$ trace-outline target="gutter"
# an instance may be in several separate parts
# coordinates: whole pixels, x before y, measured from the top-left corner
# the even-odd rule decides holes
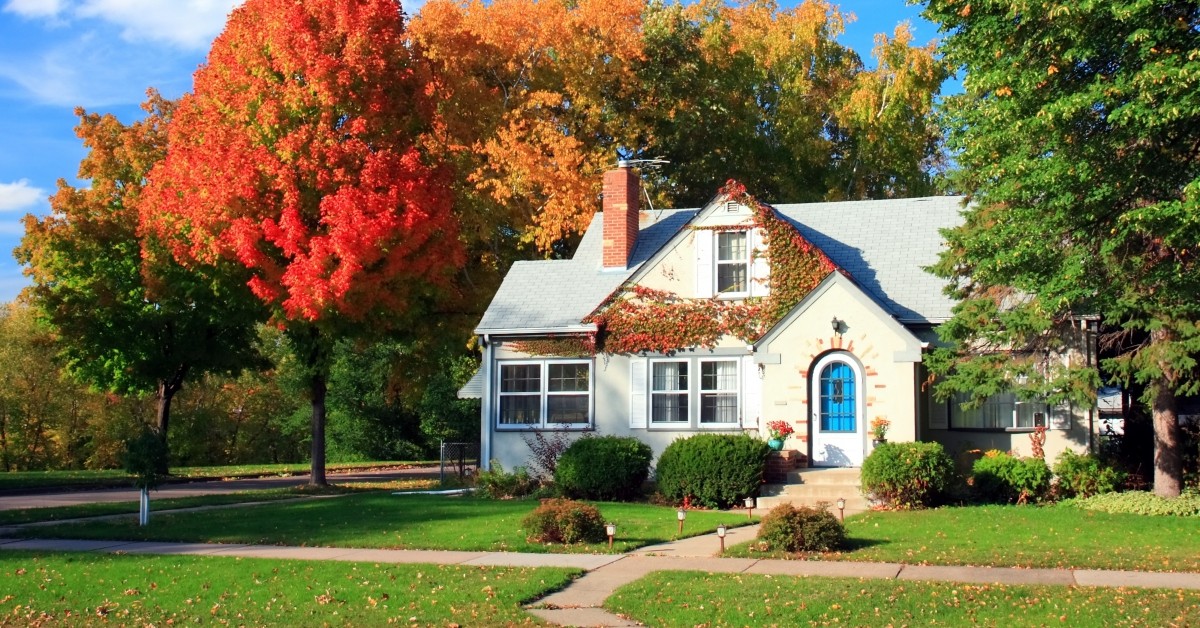
[[[478,336],[539,336],[559,334],[569,334],[592,333],[597,332],[597,326],[593,324],[585,324],[567,327],[518,328],[498,329],[488,329],[478,328],[473,331]]]

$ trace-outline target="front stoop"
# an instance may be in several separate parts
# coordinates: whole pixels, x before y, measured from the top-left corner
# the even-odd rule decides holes
[[[770,451],[764,473],[764,480],[768,483],[786,483],[788,479],[788,474],[795,469],[808,467],[808,460],[806,455],[796,450]]]
[[[757,502],[758,508],[769,509],[782,503],[797,505],[815,506],[820,502],[830,503],[830,509],[837,510],[832,506],[839,497],[846,500],[845,514],[852,514],[868,510],[871,504],[861,493],[860,468],[808,468],[791,470],[786,475],[785,481],[764,484]]]

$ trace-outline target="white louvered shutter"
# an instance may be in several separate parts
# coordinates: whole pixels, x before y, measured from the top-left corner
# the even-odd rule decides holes
[[[646,429],[648,425],[647,416],[647,380],[648,358],[632,357],[630,361],[630,394],[629,425],[631,429]]]
[[[749,244],[752,257],[750,268],[751,275],[750,290],[750,297],[766,297],[769,293],[769,280],[770,265],[766,253],[766,247],[762,230],[758,228],[754,228],[749,231]]]
[[[714,294],[714,231],[701,229],[693,231],[693,241],[696,261],[695,266],[695,284],[696,298],[711,298]]]
[[[758,428],[762,411],[762,381],[759,376],[759,370],[752,356],[744,356],[742,360],[742,428],[753,429]]]

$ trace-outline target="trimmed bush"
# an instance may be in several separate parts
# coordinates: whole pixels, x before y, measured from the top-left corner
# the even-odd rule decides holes
[[[845,531],[843,526],[834,515],[823,507],[795,506],[786,503],[775,507],[763,517],[757,538],[767,549],[792,552],[811,551],[831,551],[841,548],[845,541]]]
[[[546,499],[522,521],[522,526],[528,533],[527,541],[539,543],[557,543],[600,542],[606,539],[605,527],[603,519],[598,509],[586,503],[565,499]]]
[[[1099,494],[1113,492],[1125,481],[1125,473],[1106,465],[1097,457],[1090,454],[1081,455],[1065,449],[1057,458],[1053,470],[1056,477],[1059,494],[1065,497],[1088,497]]]
[[[1130,514],[1162,516],[1200,517],[1200,493],[1186,493],[1176,498],[1165,498],[1146,491],[1130,491],[1121,493],[1105,493],[1086,498],[1074,499],[1067,503],[1079,508],[1117,514]]]
[[[660,456],[656,471],[658,489],[663,496],[677,503],[688,497],[693,504],[711,508],[727,508],[757,493],[762,481],[764,468],[770,449],[765,441],[747,435],[713,434],[700,434],[673,441]]]
[[[1019,504],[1039,501],[1048,495],[1052,473],[1043,459],[1030,457],[1019,458],[997,450],[991,450],[974,463],[972,484],[977,494],[984,500],[995,502],[1015,502]]]
[[[864,460],[861,471],[862,490],[866,495],[890,508],[903,510],[924,508],[934,505],[949,486],[954,476],[954,463],[939,442],[906,442],[902,443],[882,443]]]
[[[538,481],[531,477],[524,467],[517,467],[511,472],[506,472],[498,461],[492,460],[489,471],[482,471],[477,475],[476,486],[480,496],[496,499],[509,499],[530,495],[540,487]]]
[[[574,442],[562,452],[558,459],[554,474],[554,480],[559,490],[568,497],[601,500],[625,500],[638,496],[648,475],[653,453],[650,447],[636,438],[628,437],[603,436],[599,437],[585,437]]]

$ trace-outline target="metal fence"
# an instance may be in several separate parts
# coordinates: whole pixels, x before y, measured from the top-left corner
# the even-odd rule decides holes
[[[460,481],[477,473],[479,463],[479,443],[467,442],[446,442],[442,441],[440,449],[440,482],[445,483],[448,472],[457,476]]]

